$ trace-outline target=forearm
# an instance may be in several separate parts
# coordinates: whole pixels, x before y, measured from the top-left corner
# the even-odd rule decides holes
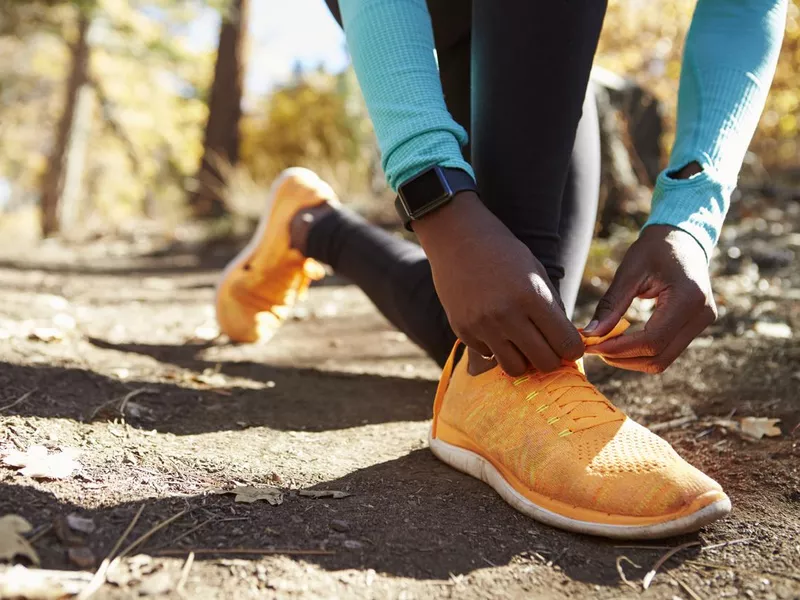
[[[759,120],[775,70],[784,30],[788,0],[699,0],[685,46],[680,84],[676,138],[668,167],[659,177],[654,191],[652,213],[646,225],[667,224],[683,229],[697,239],[709,257],[718,239],[744,157]],[[692,163],[698,163],[703,172],[688,179],[670,177]]]
[[[460,168],[472,174],[471,166],[461,156],[461,146],[467,143],[467,131],[452,119],[445,104],[434,55],[434,38],[425,0],[340,0],[340,7],[349,50],[374,127],[382,155],[382,165],[392,189],[432,165]]]

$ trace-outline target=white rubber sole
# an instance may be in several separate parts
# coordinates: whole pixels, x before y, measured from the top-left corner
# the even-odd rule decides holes
[[[218,306],[222,285],[229,275],[247,261],[256,248],[260,245],[267,230],[267,226],[271,215],[277,192],[285,181],[291,177],[303,173],[312,172],[307,169],[300,167],[294,167],[284,170],[281,174],[273,183],[270,188],[265,206],[254,235],[248,243],[224,269],[219,279],[215,289],[215,307]]]
[[[431,437],[429,437],[430,447],[435,456],[450,466],[484,482],[493,488],[507,503],[520,512],[533,519],[557,528],[578,533],[618,539],[658,539],[693,532],[705,525],[726,516],[731,511],[731,503],[729,499],[719,500],[689,515],[668,522],[646,525],[614,525],[577,520],[553,512],[535,504],[515,490],[489,461],[475,453]]]

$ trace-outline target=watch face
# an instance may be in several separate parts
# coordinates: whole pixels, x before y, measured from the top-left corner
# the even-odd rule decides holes
[[[439,169],[434,168],[425,171],[416,177],[402,185],[399,191],[401,197],[410,215],[412,216],[429,205],[449,196],[451,192]]]

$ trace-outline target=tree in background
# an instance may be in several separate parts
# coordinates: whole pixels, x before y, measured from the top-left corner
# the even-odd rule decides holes
[[[223,196],[225,181],[224,171],[229,166],[234,166],[238,163],[240,142],[239,125],[242,113],[241,105],[243,94],[247,32],[249,12],[249,0],[232,0],[222,19],[215,70],[208,103],[208,118],[206,123],[203,154],[195,180],[195,189],[189,199],[194,216],[204,218],[222,216],[226,211]]]
[[[44,238],[60,233],[61,227],[62,204],[65,199],[70,213],[74,215],[80,187],[79,182],[83,175],[83,159],[85,155],[85,144],[80,143],[81,137],[77,135],[79,129],[83,130],[82,140],[85,140],[87,122],[91,116],[91,92],[89,84],[89,66],[90,50],[88,38],[91,24],[91,7],[78,8],[76,40],[69,45],[71,66],[64,91],[64,107],[58,125],[55,141],[47,162],[47,168],[42,178],[41,197],[41,232]],[[65,198],[65,191],[70,194]]]

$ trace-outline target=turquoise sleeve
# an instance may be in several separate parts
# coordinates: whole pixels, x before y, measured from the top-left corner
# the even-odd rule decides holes
[[[785,26],[788,0],[699,0],[685,44],[680,82],[676,137],[668,168],[658,176],[654,192],[651,215],[645,226],[656,224],[672,225],[689,233],[699,242],[709,258],[716,245],[745,154],[757,126],[775,70]],[[704,172],[685,180],[672,179],[669,174],[695,161],[700,164]]]
[[[461,149],[467,142],[467,134],[464,128],[453,120],[446,107],[435,57],[432,27],[425,0],[340,0],[340,8],[348,46],[356,72],[377,137],[382,157],[382,163],[389,185],[394,188],[433,165],[463,169],[475,177],[472,169],[462,156]]]

